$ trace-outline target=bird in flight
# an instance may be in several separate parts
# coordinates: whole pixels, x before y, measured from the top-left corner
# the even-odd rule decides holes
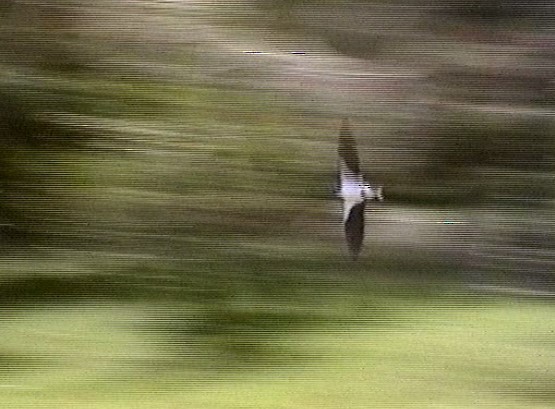
[[[338,195],[343,201],[343,219],[345,232],[348,248],[353,260],[356,260],[361,250],[364,237],[364,216],[365,204],[367,200],[383,200],[382,187],[372,187],[365,181],[360,170],[360,164],[355,141],[352,135],[348,119],[343,119],[339,137],[338,156],[339,186],[337,191]]]

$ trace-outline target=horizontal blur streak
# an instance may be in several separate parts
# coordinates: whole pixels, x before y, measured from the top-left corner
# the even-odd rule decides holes
[[[0,3],[0,295],[0,403],[7,408],[275,408],[411,407],[554,408],[555,185],[554,162],[555,62],[554,7],[543,1],[501,1],[439,2],[431,0],[316,1],[312,0],[162,1],[5,0]],[[336,196],[338,133],[342,117],[349,119],[366,181],[384,188],[385,201],[367,203],[364,247],[357,262],[350,262],[344,236],[341,203]]]

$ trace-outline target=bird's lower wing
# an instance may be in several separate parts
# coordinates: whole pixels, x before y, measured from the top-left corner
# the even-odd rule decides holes
[[[364,237],[364,218],[365,202],[363,201],[350,203],[345,202],[345,209],[344,209],[346,216],[344,224],[347,243],[350,252],[354,259],[356,259],[361,249]]]

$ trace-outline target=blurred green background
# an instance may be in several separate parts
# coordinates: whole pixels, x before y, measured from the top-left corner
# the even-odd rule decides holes
[[[551,408],[555,406],[554,197],[555,9],[547,2],[504,0],[458,2],[377,0],[369,1],[249,0],[218,4],[210,1],[64,1],[4,0],[0,5],[0,296],[0,405],[7,408],[444,408]],[[386,202],[368,205],[365,246],[358,262],[351,262],[344,244],[340,202],[333,197],[338,129],[341,117],[350,118],[367,178],[385,187]]]

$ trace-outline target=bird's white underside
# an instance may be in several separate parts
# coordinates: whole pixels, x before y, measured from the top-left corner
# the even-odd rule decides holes
[[[343,220],[346,221],[352,208],[356,205],[364,201],[364,191],[362,178],[358,177],[345,176],[343,173],[341,176],[341,187],[339,193],[340,196],[343,201]]]
[[[339,195],[343,200],[343,218],[344,222],[348,219],[351,209],[356,205],[367,199],[381,199],[381,189],[372,187],[364,180],[360,174],[356,174],[350,171],[345,164],[341,160],[340,165],[340,185]]]

